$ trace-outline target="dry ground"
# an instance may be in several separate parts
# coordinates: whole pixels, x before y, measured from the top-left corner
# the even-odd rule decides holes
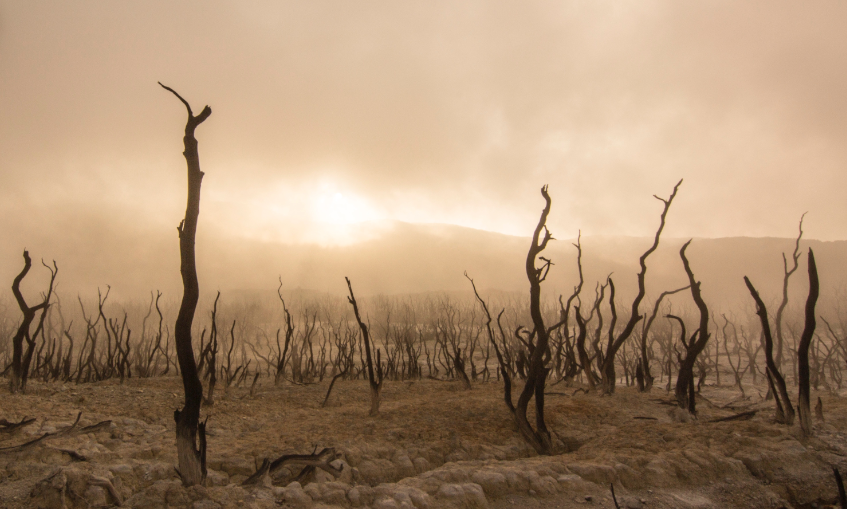
[[[207,487],[182,489],[173,467],[176,463],[173,411],[181,405],[181,381],[171,377],[79,385],[31,383],[25,396],[0,392],[0,417],[12,421],[35,416],[37,421],[13,434],[0,434],[0,447],[17,445],[70,424],[80,411],[83,425],[111,419],[112,424],[103,431],[47,440],[22,452],[0,452],[0,507],[96,507],[116,504],[116,495],[128,507],[368,507],[613,508],[609,484],[614,484],[620,507],[645,508],[824,507],[835,502],[836,490],[830,466],[847,470],[847,403],[842,396],[822,392],[825,422],[816,422],[816,437],[802,441],[798,428],[771,423],[772,406],[766,401],[751,407],[762,410],[751,420],[709,424],[710,419],[732,415],[739,410],[724,407],[739,395],[733,388],[704,387],[696,422],[678,422],[662,388],[645,395],[621,386],[613,397],[583,394],[560,385],[548,388],[548,422],[569,452],[553,457],[537,457],[520,439],[503,402],[501,384],[475,384],[472,391],[462,391],[457,383],[430,380],[385,383],[380,416],[371,419],[366,381],[339,381],[328,408],[319,407],[329,383],[309,385],[258,386],[252,399],[247,388],[233,388],[202,413],[210,415],[208,453],[210,473]],[[338,480],[322,472],[302,483],[274,486],[271,479],[256,487],[239,487],[261,459],[290,452],[309,453],[316,447],[336,447],[344,468]],[[110,481],[116,491],[112,495],[97,478]]]

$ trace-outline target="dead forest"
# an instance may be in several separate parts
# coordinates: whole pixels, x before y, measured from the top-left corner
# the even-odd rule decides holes
[[[77,297],[61,293],[61,261],[32,263],[43,254],[23,252],[23,264],[0,313],[0,368],[6,381],[0,401],[0,488],[15,507],[154,506],[158,504],[192,507],[308,505],[395,507],[485,507],[528,502],[519,497],[612,507],[803,507],[827,503],[847,504],[837,468],[845,466],[844,431],[830,426],[847,418],[841,398],[847,382],[847,311],[815,307],[825,281],[819,281],[813,251],[800,249],[802,217],[793,253],[761,253],[784,260],[782,295],[760,296],[755,281],[744,279],[754,313],[729,309],[703,299],[696,267],[686,257],[687,242],[679,252],[679,266],[689,284],[680,288],[650,287],[650,255],[659,247],[665,222],[673,220],[673,200],[684,199],[682,181],[658,201],[654,243],[640,256],[638,273],[610,275],[603,281],[582,280],[582,241],[576,240],[571,260],[550,260],[543,252],[554,239],[545,222],[555,211],[554,190],[543,186],[541,215],[526,252],[527,294],[480,291],[497,285],[466,272],[466,294],[359,295],[354,280],[339,281],[339,294],[297,293],[276,284],[276,299],[240,299],[199,287],[194,255],[202,176],[194,131],[212,115],[208,106],[197,115],[176,91],[161,85],[186,106],[185,150],[189,179],[187,212],[178,226],[184,294],[177,296],[154,291],[141,302],[113,302],[108,286]],[[622,436],[636,421],[638,433],[678,434],[673,450],[710,442],[705,426],[748,440],[778,437],[803,449],[775,459],[726,458],[705,445],[701,455],[684,455],[687,466],[655,466],[656,451],[614,459],[608,451],[582,459],[605,439],[596,431],[618,419]],[[101,407],[91,415],[80,409],[73,419],[37,413],[34,401],[70,395],[67,409],[97,401],[96,390],[145,392],[161,395],[162,414],[133,416],[131,395],[120,419]],[[416,425],[420,405],[452,417],[432,428],[456,443],[450,452],[413,457],[406,433]],[[332,440],[350,430],[315,433],[290,420],[308,413],[316,419],[341,407],[345,412],[341,427],[367,426],[359,435]],[[653,490],[672,484],[663,474],[696,491],[718,481],[726,492],[713,506]],[[548,273],[563,264],[577,264],[579,277],[570,293],[553,296],[541,291]],[[251,441],[248,433],[276,427],[302,430],[298,445]],[[464,426],[474,420],[495,419],[497,435],[479,439],[484,446],[463,447]],[[393,452],[369,455],[359,443],[375,435],[374,426],[396,421],[398,428],[386,432]],[[814,475],[772,478],[761,462],[814,463]],[[23,294],[21,283],[35,270],[49,275],[49,284],[39,293]],[[139,454],[129,464],[120,451],[130,436],[145,437]],[[637,280],[637,294],[620,297],[614,284],[624,278]],[[808,279],[808,295],[788,295],[790,278]],[[306,409],[277,421],[271,408],[285,404]],[[429,394],[438,400],[416,404],[401,392]],[[590,428],[579,430],[581,412],[595,414]],[[424,432],[417,433],[417,451],[426,450]],[[501,465],[522,461],[519,474]],[[736,498],[745,494],[757,497],[753,506]],[[242,436],[253,452],[238,449]],[[155,462],[172,467],[150,470]],[[706,481],[689,472],[705,471]],[[79,451],[84,436],[89,452]]]

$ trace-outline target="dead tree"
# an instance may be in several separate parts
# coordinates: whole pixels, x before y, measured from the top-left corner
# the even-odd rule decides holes
[[[527,255],[525,267],[530,286],[530,314],[533,322],[535,341],[533,345],[531,336],[529,344],[529,362],[526,381],[517,403],[514,414],[517,425],[522,435],[539,454],[553,454],[553,444],[544,419],[544,391],[549,370],[547,366],[551,356],[549,349],[549,337],[550,331],[546,328],[541,311],[540,297],[541,293],[541,284],[546,278],[552,264],[551,260],[540,255],[553,237],[546,225],[551,206],[551,200],[546,185],[541,190],[545,205],[533,235],[531,244]],[[534,430],[527,419],[527,411],[530,400],[535,397],[536,426]],[[542,262],[540,267],[536,267],[536,259]]]
[[[530,286],[530,312],[533,322],[533,331],[527,334],[525,338],[521,336],[522,326],[515,331],[515,336],[529,353],[526,369],[526,382],[516,405],[512,402],[511,385],[513,373],[506,357],[507,349],[500,321],[501,312],[498,316],[498,326],[503,337],[503,352],[498,346],[491,325],[491,316],[487,306],[478,293],[472,279],[465,274],[471,283],[477,300],[483,308],[486,318],[486,328],[490,343],[494,346],[504,384],[504,399],[523,438],[540,454],[554,454],[554,445],[544,419],[544,391],[552,357],[549,345],[550,334],[565,323],[565,319],[547,329],[543,319],[540,302],[541,284],[546,278],[552,264],[551,260],[540,255],[553,237],[545,225],[551,206],[551,200],[546,185],[540,189],[545,203],[526,258],[526,271]],[[534,430],[527,418],[528,404],[535,397],[535,409],[536,425]],[[541,267],[536,267],[536,260],[541,260]]]
[[[24,356],[22,365],[21,392],[25,391],[29,368],[35,348],[35,340],[40,334],[42,337],[42,346],[45,340],[44,333],[44,324],[52,295],[55,281],[58,271],[55,260],[52,268],[42,261],[42,265],[48,269],[51,273],[51,279],[47,294],[42,294],[43,302],[48,304],[41,311],[38,323],[35,330],[31,336],[26,337],[27,345],[27,350]]]
[[[161,309],[159,306],[159,299],[161,295],[157,290],[157,296],[155,306],[159,319],[156,340],[156,346],[164,358],[166,366],[162,376],[169,370],[169,344],[166,344],[166,348],[162,349],[161,344],[163,333],[163,327],[164,323],[163,316]],[[152,373],[155,374],[158,370],[159,357],[157,355]],[[168,342],[169,340],[169,332],[168,334]]]
[[[369,328],[361,319],[358,308],[349,278],[345,277],[350,295],[347,299],[354,309],[354,314],[362,334],[366,356],[366,363],[371,395],[371,407],[369,413],[370,417],[379,414],[380,394],[383,382],[383,374],[380,350],[376,349],[376,368],[375,370],[371,352],[371,346]]]
[[[275,362],[275,367],[276,371],[274,381],[275,385],[279,385],[284,377],[285,365],[287,361],[287,355],[294,332],[294,328],[289,310],[287,308],[281,293],[282,282],[281,275],[279,279],[280,284],[277,290],[278,295],[283,307],[285,323],[285,338],[284,347],[280,345],[279,335],[280,331],[278,328],[276,335],[276,346],[277,346]]]
[[[617,318],[614,303],[614,287],[611,279],[609,275],[604,285],[597,284],[595,290],[595,301],[589,316],[584,321],[582,325],[578,324],[581,332],[577,338],[577,348],[583,368],[583,372],[586,376],[589,386],[589,390],[593,391],[602,380],[600,376],[595,375],[592,365],[594,361],[601,370],[604,360],[604,353],[600,346],[604,321],[601,308],[606,288],[610,288],[609,306],[612,318],[609,328],[609,334],[612,335]],[[585,347],[585,334],[582,334],[582,328],[587,328],[587,324],[591,322],[593,315],[597,315],[597,325],[594,332],[594,338],[590,344],[594,353],[593,357],[589,357]]]
[[[236,320],[233,320],[230,332],[230,343],[226,358],[226,365],[221,367],[221,374],[223,375],[224,389],[224,394],[226,395],[229,388],[236,379],[240,370],[244,367],[243,364],[236,367],[234,372],[232,368],[232,355],[236,341],[234,331],[236,324]]]
[[[773,341],[766,307],[759,294],[749,279],[745,276],[744,281],[756,304],[757,308],[756,312],[760,319],[765,344],[766,374],[770,390],[774,394],[776,403],[775,418],[776,422],[792,425],[795,417],[795,413],[788,394],[785,381],[774,360],[773,351]]]
[[[454,351],[453,360],[454,368],[462,383],[463,388],[466,390],[471,390],[472,386],[470,381],[465,371],[465,363],[462,357],[462,352],[461,348],[457,346]]]
[[[499,371],[503,378],[504,382],[504,400],[511,413],[514,415],[515,409],[512,401],[511,392],[511,379],[510,370],[502,352],[498,346],[494,332],[491,326],[492,319],[487,304],[480,296],[475,286],[473,279],[468,276],[467,271],[464,274],[471,284],[476,298],[483,308],[486,319],[485,324],[490,344],[494,347],[499,367]]]
[[[782,254],[783,259],[784,273],[782,295],[782,300],[775,315],[776,351],[775,363],[777,368],[781,368],[784,341],[783,339],[782,320],[784,311],[788,303],[788,289],[789,279],[794,272],[798,269],[798,263],[800,255],[799,246],[803,233],[802,226],[805,213],[801,217],[798,228],[799,232],[795,242],[795,246],[792,255],[793,266],[789,270],[787,259],[784,252]]]
[[[136,351],[136,367],[135,369],[139,376],[144,377],[155,376],[158,369],[159,361],[157,354],[164,356],[166,355],[162,350],[162,311],[159,307],[159,300],[163,294],[156,289],[156,296],[153,298],[153,292],[150,292],[150,306],[144,319],[141,323],[141,341],[142,343]],[[159,316],[159,331],[157,335],[147,340],[147,320],[153,313],[153,308],[154,302]],[[153,359],[157,359],[154,367]],[[139,349],[143,347],[143,352]]]
[[[12,369],[10,384],[10,391],[14,393],[20,391],[24,393],[25,389],[28,369],[35,346],[35,339],[43,326],[45,314],[49,304],[58,270],[54,260],[52,268],[41,262],[52,273],[48,291],[43,297],[42,302],[32,307],[28,306],[20,289],[20,285],[31,268],[31,260],[28,251],[24,250],[23,254],[24,260],[24,268],[13,281],[12,290],[23,316],[21,323],[12,339],[13,348]],[[38,311],[41,311],[41,316],[35,333],[31,333],[31,326]],[[24,354],[23,347],[24,340],[27,344],[27,350]]]
[[[721,330],[722,332],[724,348],[728,362],[733,373],[736,385],[740,390],[742,397],[746,397],[742,381],[744,376],[750,366],[749,362],[742,370],[742,361],[741,356],[742,348],[738,336],[735,324],[729,321],[725,314],[722,313],[725,323]],[[730,352],[729,345],[729,337],[726,331],[729,326],[731,326],[734,340],[734,347],[732,352]],[[732,354],[736,354],[736,362],[733,364]],[[742,327],[742,335],[743,333],[743,325]]]
[[[707,306],[701,295],[700,282],[696,281],[685,254],[685,252],[691,241],[690,240],[681,247],[680,256],[689,281],[692,297],[700,312],[700,321],[698,330],[692,335],[685,346],[686,350],[686,357],[680,360],[680,366],[675,391],[678,406],[696,416],[696,403],[693,388],[693,369],[698,355],[703,351],[710,336],[708,331],[709,315]],[[683,335],[683,343],[685,339]]]
[[[207,406],[214,406],[214,394],[217,378],[217,353],[219,348],[219,344],[217,338],[218,334],[217,325],[217,307],[220,295],[218,290],[213,306],[211,314],[211,325],[209,341],[206,347],[202,352],[200,366],[198,372],[202,371],[203,364],[205,359],[206,365],[206,375],[209,379],[207,394],[203,402]]]
[[[808,259],[809,291],[805,308],[805,324],[798,348],[798,364],[799,384],[798,407],[801,428],[804,436],[809,437],[812,433],[812,423],[810,405],[809,366],[809,349],[816,325],[815,308],[819,293],[819,281],[813,251],[809,249]]]
[[[648,353],[648,336],[651,328],[660,308],[662,300],[666,297],[680,292],[690,288],[686,286],[670,291],[666,291],[661,294],[654,304],[653,310],[650,316],[646,321],[641,331],[640,357],[636,373],[638,388],[640,392],[650,392],[653,386],[654,378],[651,373],[650,364],[650,356]]]
[[[185,486],[202,485],[207,477],[205,422],[200,423],[199,417],[203,394],[192,347],[191,329],[199,295],[199,285],[197,276],[195,254],[195,240],[199,211],[201,183],[204,175],[200,168],[197,140],[194,135],[195,129],[211,115],[211,108],[207,105],[198,116],[194,115],[188,102],[172,89],[159,83],[166,90],[172,93],[185,105],[188,115],[185,129],[183,154],[187,163],[188,188],[186,213],[178,228],[180,244],[181,272],[184,292],[174,330],[177,357],[184,387],[185,401],[183,409],[174,411],[176,428],[179,474]],[[199,434],[199,449],[197,442]]]
[[[575,316],[578,328],[578,332],[575,341],[575,346],[582,371],[586,378],[586,381],[589,387],[589,391],[593,391],[596,385],[595,376],[591,368],[591,360],[588,355],[585,348],[585,341],[587,333],[586,320],[582,318],[580,306],[574,306]]]
[[[562,295],[559,296],[560,315],[562,326],[558,333],[559,340],[557,347],[557,372],[560,378],[556,383],[565,381],[568,386],[576,376],[581,368],[581,360],[577,360],[576,343],[577,337],[570,333],[569,321],[571,308],[575,310],[579,307],[579,301],[584,282],[581,260],[582,256],[581,241],[581,230],[578,234],[577,242],[573,244],[577,249],[577,263],[579,282],[567,300],[566,304],[562,304]],[[583,350],[584,348],[584,336],[583,338]],[[576,306],[574,300],[578,301]]]
[[[660,219],[660,224],[656,232],[653,244],[648,250],[643,253],[639,260],[641,271],[637,274],[638,292],[632,303],[630,317],[621,333],[615,338],[613,334],[613,328],[610,327],[609,340],[601,368],[601,384],[603,394],[610,394],[614,392],[616,379],[615,370],[615,361],[616,355],[621,346],[632,334],[637,323],[643,318],[639,313],[639,306],[645,295],[645,277],[647,268],[646,261],[650,254],[656,250],[659,244],[661,234],[665,225],[666,216],[674,198],[682,181],[681,179],[675,186],[670,196],[667,200],[654,195],[655,198],[663,202],[664,206]],[[613,296],[610,296],[610,303],[614,310]]]

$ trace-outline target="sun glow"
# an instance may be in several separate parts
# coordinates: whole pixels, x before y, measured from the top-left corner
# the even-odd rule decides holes
[[[265,242],[294,243],[312,243],[324,245],[347,245],[373,238],[381,234],[388,221],[388,215],[364,196],[358,194],[348,186],[327,179],[316,182],[278,182],[267,185],[263,190],[257,192],[255,188],[246,188],[234,182],[232,186],[224,186],[216,193],[210,193],[207,213],[214,217],[209,221],[231,234]]]
[[[319,191],[312,199],[311,216],[315,222],[333,225],[347,225],[380,219],[380,214],[364,199],[350,193],[328,190],[330,191]]]

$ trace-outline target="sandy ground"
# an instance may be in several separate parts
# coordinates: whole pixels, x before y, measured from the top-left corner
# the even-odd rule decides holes
[[[27,395],[11,395],[4,388],[0,393],[0,417],[12,421],[35,416],[35,422],[14,433],[0,433],[0,448],[16,445],[69,425],[81,411],[81,426],[111,419],[111,424],[98,432],[49,439],[20,452],[0,452],[0,507],[106,507],[120,502],[127,507],[367,507],[614,508],[609,485],[613,485],[621,508],[732,508],[825,507],[837,497],[831,465],[847,472],[847,401],[838,395],[821,392],[825,420],[815,422],[815,437],[801,440],[798,426],[788,427],[772,423],[772,406],[767,402],[735,401],[732,407],[748,405],[761,410],[752,420],[715,423],[706,422],[741,410],[724,407],[739,396],[731,387],[703,387],[697,421],[679,423],[663,389],[645,395],[621,386],[613,397],[579,393],[560,385],[548,388],[547,421],[569,452],[550,457],[538,457],[522,442],[502,400],[502,388],[498,383],[474,384],[472,391],[461,390],[458,383],[428,380],[385,383],[380,416],[368,418],[369,392],[364,381],[338,381],[328,408],[319,407],[329,384],[273,386],[261,380],[252,398],[247,387],[220,393],[214,406],[202,409],[209,417],[208,463],[210,470],[207,486],[184,489],[177,478],[173,411],[181,406],[181,381],[176,378],[109,380],[88,385],[31,383]],[[343,473],[336,480],[322,471],[299,484],[269,477],[259,486],[243,488],[239,485],[265,457],[311,452],[317,447],[335,447]],[[106,480],[115,488],[112,494],[102,481]]]

